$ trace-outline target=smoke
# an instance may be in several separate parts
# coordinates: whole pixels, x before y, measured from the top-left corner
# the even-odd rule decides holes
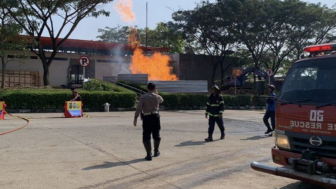
[[[114,7],[117,11],[121,17],[124,22],[131,23],[136,20],[135,14],[134,13],[132,9],[133,8],[133,4],[132,0],[119,0],[116,2],[118,3],[114,5]]]
[[[152,56],[148,56],[144,54],[142,49],[140,48],[141,44],[138,32],[135,28],[131,27],[131,33],[128,37],[128,44],[133,48],[134,52],[132,57],[131,64],[127,64],[124,62],[124,58],[119,57],[118,69],[113,71],[116,72],[121,73],[144,74],[148,74],[150,80],[168,80],[173,81],[178,79],[176,75],[172,73],[173,68],[170,65],[170,57],[166,55],[156,52]],[[118,0],[116,5],[114,7],[122,18],[122,20],[128,23],[135,21],[136,17],[132,10],[133,4],[132,0]],[[121,49],[117,49],[117,51],[121,52]]]
[[[134,53],[132,57],[132,63],[130,67],[132,74],[148,74],[149,78],[149,80],[160,80],[173,81],[178,80],[177,76],[176,75],[172,73],[173,68],[170,65],[170,57],[167,55],[162,54],[158,52],[156,52],[150,56],[144,54],[143,50],[140,47],[140,43],[137,30],[133,28],[131,28],[131,33],[128,37],[128,42],[130,46],[134,49]]]
[[[129,69],[131,63],[130,62],[130,57],[128,61],[127,58],[123,53],[122,47],[118,47],[113,49],[113,54],[117,56],[114,56],[114,57],[117,61],[117,63],[113,63],[111,64],[112,70],[112,76],[118,76],[118,74],[131,74],[131,71]]]

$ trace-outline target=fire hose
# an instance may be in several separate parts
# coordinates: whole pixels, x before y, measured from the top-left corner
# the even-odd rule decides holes
[[[6,114],[8,115],[12,117],[13,117],[24,120],[27,122],[26,124],[18,128],[13,129],[5,132],[0,133],[0,136],[3,135],[11,133],[17,131],[26,127],[29,125],[30,121],[29,119],[14,115],[7,113]]]

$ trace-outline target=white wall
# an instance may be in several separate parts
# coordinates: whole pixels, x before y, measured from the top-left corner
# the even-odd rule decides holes
[[[68,69],[70,65],[69,59],[68,61],[53,61],[53,62],[50,67],[49,79],[50,79],[51,86],[56,87],[58,87],[62,85],[67,85],[68,83]]]
[[[130,73],[128,69],[130,60],[130,57],[118,57],[90,55],[91,60],[95,60],[95,64],[92,66],[95,66],[95,78],[103,80],[103,76],[117,76],[120,72],[125,74]],[[82,55],[79,54],[58,53],[56,57],[61,58],[67,58],[67,61],[54,60],[51,65],[49,70],[50,72],[49,78],[50,80],[50,85],[54,87],[58,87],[61,85],[68,85],[68,69],[70,65],[70,59],[77,59]],[[6,70],[10,70],[17,71],[21,70],[24,71],[39,71],[41,75],[41,85],[43,85],[43,67],[40,59],[28,59],[21,61],[25,63],[23,63],[16,61],[11,62],[7,65]],[[119,63],[111,63],[99,62],[96,60],[104,60],[106,61],[111,60],[121,62]],[[32,53],[28,56],[37,56]],[[47,58],[51,53],[46,53]],[[2,68],[1,63],[0,65],[0,71]]]

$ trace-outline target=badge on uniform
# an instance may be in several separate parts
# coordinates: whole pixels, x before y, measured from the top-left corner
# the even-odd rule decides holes
[[[218,99],[216,102],[217,103],[219,103]]]

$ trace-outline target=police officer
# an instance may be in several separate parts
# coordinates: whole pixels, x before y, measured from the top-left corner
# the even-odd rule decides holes
[[[138,125],[137,124],[137,120],[140,114],[144,115],[143,116],[143,143],[147,153],[146,160],[150,161],[152,160],[151,145],[151,135],[152,135],[154,142],[154,157],[156,157],[160,155],[159,149],[160,141],[161,141],[160,134],[161,124],[160,126],[159,104],[163,102],[163,98],[159,95],[157,94],[156,87],[154,83],[149,83],[147,87],[148,92],[144,95],[142,95],[140,99],[135,113],[134,122],[134,126]]]
[[[266,113],[265,114],[263,118],[264,123],[267,128],[267,131],[265,132],[266,136],[268,133],[271,137],[273,132],[275,128],[275,115],[276,101],[277,97],[275,93],[274,94],[275,88],[275,86],[273,85],[269,85],[268,88],[269,95],[266,101],[267,105]],[[271,122],[272,128],[270,128],[270,125],[268,121],[269,118],[271,118]]]
[[[213,141],[213,140],[212,136],[214,131],[215,124],[216,122],[221,132],[221,136],[220,139],[224,139],[225,137],[225,131],[223,118],[224,106],[224,101],[221,95],[220,94],[220,90],[218,86],[214,85],[211,89],[211,94],[209,98],[208,99],[206,112],[205,116],[207,120],[209,115],[209,119],[208,138],[205,139],[205,141]]]

